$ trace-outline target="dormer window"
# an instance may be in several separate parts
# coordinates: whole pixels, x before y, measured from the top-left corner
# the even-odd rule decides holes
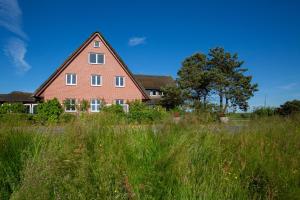
[[[99,48],[100,46],[100,41],[94,41],[94,48]]]

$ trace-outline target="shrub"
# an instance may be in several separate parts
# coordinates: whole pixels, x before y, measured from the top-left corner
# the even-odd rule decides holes
[[[59,118],[63,111],[62,107],[58,100],[55,97],[54,99],[46,101],[47,102],[41,103],[39,104],[37,108],[37,113],[35,116],[36,121],[40,122],[41,123],[47,123],[45,122],[52,123],[57,123],[59,120]]]
[[[4,114],[9,113],[10,109],[10,104],[6,103],[4,103],[4,105],[3,103],[1,107],[0,105],[0,114]]]
[[[13,113],[25,113],[26,109],[24,105],[21,103],[12,103],[10,106],[10,111]]]
[[[78,110],[82,112],[87,112],[89,107],[89,101],[85,100],[86,99],[82,99],[80,103],[80,105],[78,105]]]
[[[25,113],[26,111],[26,110],[25,106],[21,103],[13,103],[11,104],[5,103],[1,106],[0,107],[0,114],[13,113]]]
[[[252,114],[252,117],[265,117],[272,116],[276,114],[275,109],[276,108],[270,107],[259,107],[255,109]]]
[[[114,105],[107,106],[103,106],[102,110],[103,112],[107,112],[113,114],[115,114],[119,116],[124,116],[124,114],[125,114],[122,106],[121,105],[113,104]]]
[[[278,114],[283,115],[289,115],[297,113],[300,113],[300,100],[295,100],[291,101],[288,101],[286,102],[282,105],[276,110],[278,113]]]
[[[163,117],[166,113],[165,109],[159,106],[150,107],[143,103],[143,102],[138,101],[134,101],[130,103],[129,104],[129,110],[128,117],[129,121],[132,121],[140,123],[143,122],[153,122],[153,121],[162,119]]]

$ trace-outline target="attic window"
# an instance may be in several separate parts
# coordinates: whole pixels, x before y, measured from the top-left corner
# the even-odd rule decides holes
[[[99,48],[100,46],[100,41],[94,41],[94,48]]]
[[[100,53],[89,53],[89,64],[104,64],[105,62],[105,58],[104,54]]]

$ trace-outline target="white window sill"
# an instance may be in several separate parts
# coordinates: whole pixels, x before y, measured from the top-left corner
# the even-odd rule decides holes
[[[91,85],[91,87],[101,87],[103,85]]]
[[[65,110],[65,112],[72,113],[74,113],[78,111],[76,110]]]
[[[114,86],[117,88],[124,88],[126,86]]]
[[[91,65],[104,65],[106,63],[88,63]]]
[[[65,84],[68,86],[76,86],[78,84]]]

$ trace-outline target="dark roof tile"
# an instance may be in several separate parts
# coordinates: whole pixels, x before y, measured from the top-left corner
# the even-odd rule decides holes
[[[6,102],[10,103],[19,102],[28,103],[32,103],[36,101],[32,93],[16,91],[15,91],[8,94],[0,94],[0,102]]]
[[[151,75],[147,75],[135,74],[134,76],[137,81],[141,83],[141,84],[146,90],[149,89],[155,89],[159,90],[161,87],[165,87],[167,85],[174,85],[175,83],[174,79],[170,76],[165,76]]]

